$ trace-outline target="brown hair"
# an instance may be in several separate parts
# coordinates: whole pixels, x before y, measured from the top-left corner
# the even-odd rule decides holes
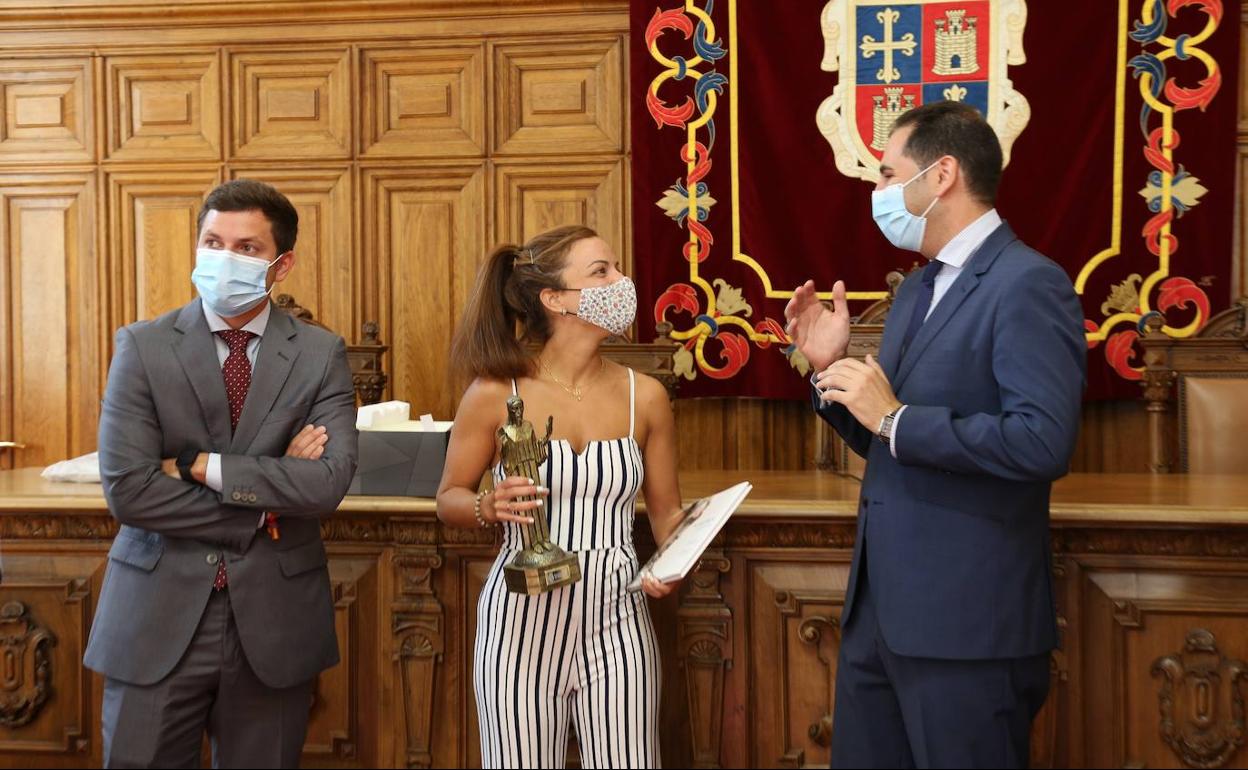
[[[294,248],[298,229],[298,213],[287,197],[266,183],[249,179],[236,179],[217,186],[206,198],[198,215],[196,232],[202,232],[204,221],[209,211],[230,212],[259,210],[270,224],[278,255],[284,254]]]
[[[595,231],[585,226],[570,225],[557,228],[536,236],[523,245],[505,244],[496,248],[479,271],[474,289],[452,342],[451,359],[454,370],[464,381],[479,377],[504,380],[527,375],[530,371],[532,360],[523,343],[545,344],[551,334],[550,323],[539,296],[544,289],[565,289],[561,276],[569,251],[577,241],[598,236]]]

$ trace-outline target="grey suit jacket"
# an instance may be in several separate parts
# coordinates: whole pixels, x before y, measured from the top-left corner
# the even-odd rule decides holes
[[[338,662],[331,592],[319,518],[336,510],[354,475],[358,451],[353,384],[343,339],[274,311],[257,354],[251,386],[236,431],[231,434],[227,396],[212,336],[197,298],[180,310],[118,330],[103,406],[98,441],[103,489],[111,513],[122,525],[112,547],[84,661],[87,667],[115,679],[137,685],[154,684],[169,674],[187,649],[211,593],[218,560],[226,560],[232,609],[246,657],[260,680],[276,689],[304,683]],[[189,448],[222,454],[223,493],[169,477],[161,471],[161,461]],[[313,461],[283,457],[292,435],[308,423],[327,426],[329,440],[321,459]],[[256,526],[263,511],[281,514],[280,539],[275,541]]]

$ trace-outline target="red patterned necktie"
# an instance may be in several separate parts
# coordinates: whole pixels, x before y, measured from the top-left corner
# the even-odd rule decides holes
[[[255,335],[251,332],[243,330],[223,330],[215,333],[227,344],[229,351],[222,370],[230,411],[230,419],[232,431],[237,427],[250,385],[252,369],[247,353],[247,345]],[[215,590],[222,590],[228,583],[224,558],[220,560],[213,586]]]

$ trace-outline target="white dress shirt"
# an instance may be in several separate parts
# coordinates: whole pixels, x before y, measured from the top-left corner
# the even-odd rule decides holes
[[[259,348],[271,314],[272,306],[266,299],[263,311],[241,329],[256,335],[248,342],[246,353],[253,371],[253,376]],[[228,344],[215,332],[228,330],[232,328],[225,320],[201,303],[206,321],[214,339],[219,365],[223,368],[229,353]],[[217,453],[209,453],[204,485],[219,493],[223,490],[221,455]]]
[[[952,285],[960,275],[970,258],[996,229],[1002,224],[1002,219],[994,208],[986,212],[951,239],[937,255],[935,259],[943,264],[934,281],[933,296],[925,318],[925,322]],[[899,410],[892,424],[889,439],[890,451],[895,459],[897,456],[897,427],[907,406],[903,405]]]

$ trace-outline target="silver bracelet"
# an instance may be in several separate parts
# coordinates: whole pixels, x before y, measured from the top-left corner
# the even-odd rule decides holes
[[[483,516],[481,510],[481,503],[483,498],[494,490],[482,490],[476,494],[474,505],[474,516],[480,528],[486,528],[490,525]]]

